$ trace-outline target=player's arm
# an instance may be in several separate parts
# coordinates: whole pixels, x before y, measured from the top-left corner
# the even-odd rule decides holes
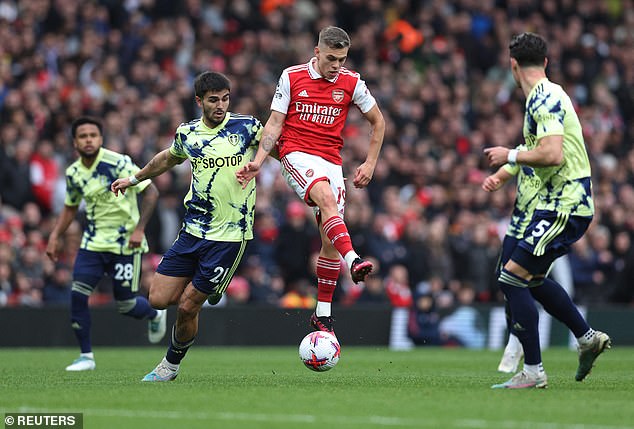
[[[158,153],[140,170],[135,174],[127,178],[121,178],[112,183],[111,190],[117,195],[120,190],[123,194],[127,188],[135,185],[144,180],[152,178],[161,174],[178,164],[181,164],[186,158],[177,157],[168,148]]]
[[[373,174],[383,142],[385,130],[385,120],[377,104],[375,104],[371,109],[364,114],[364,116],[371,126],[371,137],[368,151],[365,162],[356,169],[355,176],[353,182],[354,186],[358,188],[362,188],[368,185],[373,176]]]
[[[140,217],[136,226],[130,237],[128,244],[128,248],[136,248],[140,247],[144,237],[144,232],[147,225],[157,204],[159,196],[159,192],[156,186],[151,182],[141,193],[141,201],[139,209]]]
[[[47,255],[52,261],[57,262],[60,246],[60,238],[66,231],[74,219],[78,210],[78,206],[74,206],[64,205],[59,217],[49,237],[46,252]]]
[[[286,118],[286,114],[273,110],[269,118],[264,127],[258,149],[254,160],[248,163],[241,169],[236,172],[236,177],[239,183],[245,188],[251,179],[257,175],[262,164],[266,158],[274,148],[282,132],[282,129]]]
[[[517,149],[509,149],[505,147],[500,147],[486,148],[484,151],[488,158],[491,166],[499,166],[505,163],[516,163],[533,167],[547,167],[560,165],[563,161],[563,135],[548,135],[541,138],[534,149],[526,151],[521,151]]]
[[[488,192],[493,192],[501,188],[504,184],[514,176],[503,166],[502,166],[493,174],[486,177],[482,184],[482,189]]]

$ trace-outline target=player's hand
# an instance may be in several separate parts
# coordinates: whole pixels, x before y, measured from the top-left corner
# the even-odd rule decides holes
[[[129,249],[135,249],[140,247],[142,242],[144,238],[144,232],[140,230],[135,229],[130,236],[128,244]]]
[[[499,146],[495,146],[497,147],[485,148],[484,152],[488,159],[490,166],[494,167],[498,167],[507,163],[508,155],[510,149]]]
[[[117,197],[119,192],[123,195],[125,194],[125,190],[132,185],[130,182],[129,178],[119,178],[111,184],[111,190]]]
[[[355,176],[353,180],[353,185],[357,188],[363,188],[367,186],[371,180],[373,176],[374,169],[371,165],[365,162],[357,168],[355,172]]]
[[[494,175],[489,175],[491,176],[486,177],[483,182],[482,185],[482,189],[488,192],[493,192],[497,190],[502,186],[502,182],[499,178]]]
[[[49,258],[54,262],[57,262],[58,258],[58,251],[59,247],[57,238],[51,236],[49,239],[46,249],[46,253]]]
[[[243,189],[245,189],[248,183],[258,174],[260,169],[260,165],[252,161],[248,163],[242,168],[236,172],[236,177],[238,182],[239,182]]]

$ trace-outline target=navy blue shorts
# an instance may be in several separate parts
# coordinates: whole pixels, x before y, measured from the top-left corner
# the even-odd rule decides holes
[[[112,279],[113,289],[113,293],[116,300],[125,300],[134,298],[138,292],[141,270],[141,253],[136,253],[132,255],[121,255],[108,252],[97,252],[84,249],[79,249],[75,260],[73,276],[74,281],[81,282],[84,286],[94,290],[101,278],[106,275]]]
[[[502,247],[501,251],[496,268],[496,277],[499,277],[501,270],[506,264],[509,260],[518,243],[519,243],[519,239],[508,235],[505,235],[502,243]]]
[[[199,238],[181,230],[177,239],[163,257],[156,270],[160,274],[172,277],[188,277],[192,279],[192,283],[197,290],[208,295],[217,292],[225,291],[239,264],[245,251],[247,241],[233,242],[213,241]]]
[[[534,275],[546,274],[554,260],[570,251],[570,246],[582,236],[588,228],[592,220],[591,217],[572,216],[551,211],[536,210],[527,228],[523,238],[519,241],[510,258],[528,271]]]

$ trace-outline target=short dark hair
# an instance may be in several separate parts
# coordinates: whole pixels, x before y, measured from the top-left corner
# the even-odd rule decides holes
[[[88,124],[92,124],[96,126],[99,130],[100,134],[103,134],[103,126],[101,122],[97,119],[93,117],[87,116],[83,116],[74,120],[71,125],[71,134],[72,138],[76,137],[77,130],[81,125]]]
[[[537,34],[528,32],[525,32],[513,37],[509,45],[510,56],[516,60],[520,66],[543,66],[547,55],[547,44],[544,38]]]
[[[341,49],[350,47],[351,43],[350,38],[346,32],[342,29],[338,27],[333,26],[329,26],[322,29],[319,34],[319,38],[318,45],[324,45],[332,49]]]
[[[194,82],[194,92],[197,97],[201,98],[209,91],[217,92],[225,89],[230,90],[231,86],[230,80],[222,73],[210,71],[205,71],[197,76]]]

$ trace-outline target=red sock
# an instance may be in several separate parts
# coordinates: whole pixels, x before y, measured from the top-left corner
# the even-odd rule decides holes
[[[340,261],[338,260],[325,258],[320,256],[318,259],[316,267],[316,273],[318,281],[318,301],[323,302],[332,302],[333,297],[340,271]]]
[[[340,254],[344,256],[349,252],[353,250],[352,243],[346,226],[342,218],[338,216],[333,216],[325,221],[323,224],[323,229],[326,235]]]

